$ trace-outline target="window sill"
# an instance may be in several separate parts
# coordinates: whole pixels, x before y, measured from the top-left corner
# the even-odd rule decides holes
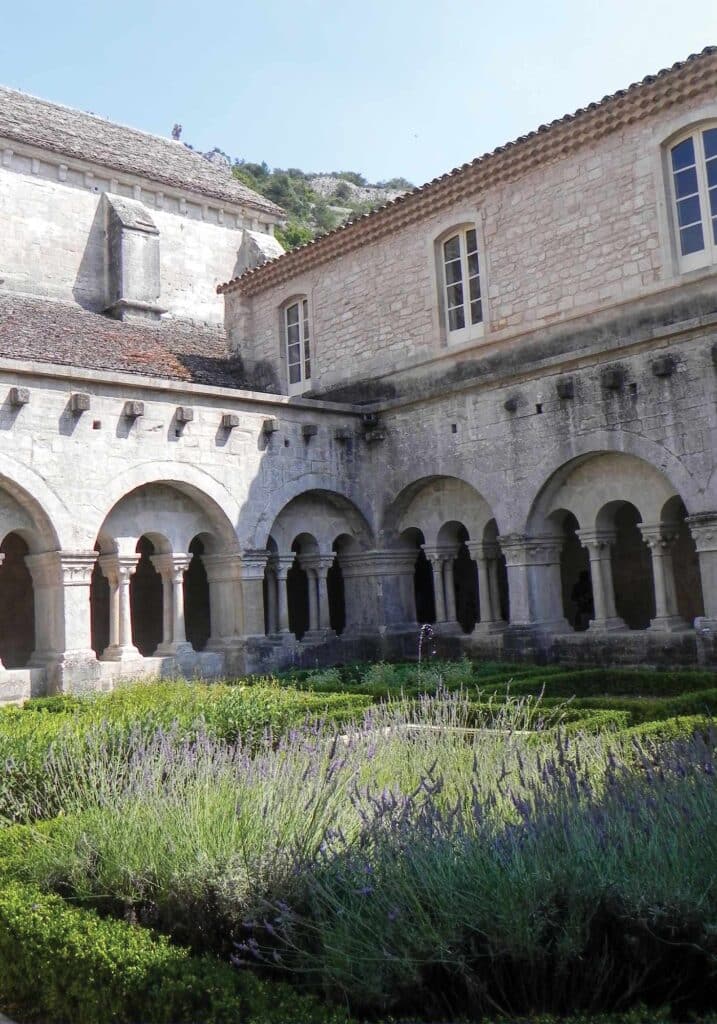
[[[452,331],[445,331],[445,343],[447,348],[455,348],[469,345],[483,339],[485,335],[485,323],[481,322],[468,328]]]

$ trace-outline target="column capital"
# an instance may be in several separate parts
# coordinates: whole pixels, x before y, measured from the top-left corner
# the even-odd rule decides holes
[[[312,570],[316,572],[320,578],[325,577],[334,562],[337,554],[333,552],[329,555],[316,553],[297,556],[300,565],[305,571]]]
[[[511,566],[548,565],[559,562],[564,538],[548,535],[531,536],[524,534],[509,534],[498,537],[498,543],[505,556],[507,565]]]
[[[447,560],[455,558],[457,553],[457,547],[450,545],[441,545],[433,546],[421,545],[426,556],[432,563],[440,566]]]
[[[644,541],[653,552],[658,555],[667,551],[673,544],[677,537],[679,527],[675,524],[669,523],[659,523],[655,524],[639,524],[639,530]]]
[[[609,529],[577,529],[576,534],[579,539],[582,546],[588,548],[590,552],[598,555],[606,551],[609,553],[609,549],[616,539],[616,531]]]
[[[25,562],[31,574],[34,587],[49,587],[62,585],[63,575],[60,562],[60,551],[50,551],[37,554],[29,554],[25,556]]]
[[[466,546],[472,559],[476,561],[494,559],[500,556],[500,546],[497,541],[466,541]]]
[[[685,520],[693,537],[698,552],[717,552],[717,512],[703,512],[688,516]]]
[[[188,568],[192,558],[192,555],[183,553],[179,554],[168,552],[149,556],[150,560],[156,570],[162,577],[167,576],[175,580],[180,579]]]
[[[267,563],[271,557],[273,559],[277,556],[267,549],[247,549],[240,554],[240,572],[242,580],[263,579]]]
[[[272,556],[272,565],[274,566],[276,573],[278,579],[285,581],[290,570],[295,563],[297,557],[294,552],[289,554],[280,554]]]

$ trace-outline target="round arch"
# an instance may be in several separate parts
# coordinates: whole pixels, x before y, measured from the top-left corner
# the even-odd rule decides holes
[[[352,537],[360,547],[367,549],[373,546],[372,531],[364,514],[351,499],[332,489],[313,489],[300,492],[283,505],[266,531],[262,546],[266,546],[270,535],[276,543],[279,551],[285,553],[289,551],[295,538],[303,534],[311,534],[322,554],[332,552],[334,542],[338,536]]]
[[[425,538],[425,544],[430,547],[439,543],[439,535],[445,524],[454,523],[464,526],[470,538],[476,540],[482,538],[486,526],[494,517],[491,507],[479,491],[463,479],[444,475],[436,475],[417,479],[404,488],[396,497],[386,511],[383,532],[387,539],[396,539],[409,528],[419,529]]]
[[[536,465],[522,488],[517,488],[504,495],[496,511],[504,533],[525,531],[544,490],[562,472],[569,471],[569,467],[579,459],[584,459],[594,455],[616,454],[629,455],[647,464],[669,481],[673,493],[680,494],[690,514],[702,510],[711,510],[705,507],[705,488],[678,458],[662,446],[646,439],[624,431],[617,434],[600,430],[564,441],[557,445]]]
[[[35,472],[3,454],[0,474],[0,540],[10,532],[18,532],[24,539],[33,553],[77,546],[76,521],[61,500]]]
[[[188,464],[169,462],[147,462],[131,468],[106,482],[99,490],[107,496],[103,511],[97,514],[92,524],[94,528],[93,539],[100,534],[103,525],[119,502],[129,494],[147,485],[162,485],[184,494],[198,505],[219,532],[228,550],[238,550],[236,527],[240,516],[240,506],[227,489],[209,474]]]
[[[247,501],[242,509],[238,524],[237,532],[243,547],[265,549],[269,536],[273,534],[272,526],[285,507],[294,499],[312,492],[332,495],[352,507],[360,514],[370,539],[374,538],[373,517],[370,505],[352,495],[350,496],[336,490],[336,479],[325,475],[309,474],[286,484],[270,494],[269,500],[259,512],[251,501]]]

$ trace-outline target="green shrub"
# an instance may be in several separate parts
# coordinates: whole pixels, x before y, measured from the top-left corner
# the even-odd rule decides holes
[[[0,995],[4,1008],[21,1016],[39,1019],[45,1024],[140,1024],[234,1024],[238,1022],[261,1024],[308,1024],[345,1021],[345,1015],[301,995],[285,984],[259,980],[208,957],[196,957],[146,929],[119,921],[101,919],[95,913],[69,907],[61,898],[20,883],[10,883],[0,890]]]
[[[714,719],[704,715],[688,715],[641,723],[624,729],[621,736],[633,738],[639,741],[658,742],[665,742],[690,740],[697,733],[704,735],[709,735],[711,731],[714,739]]]
[[[715,673],[691,670],[675,671],[657,671],[625,669],[592,669],[573,671],[559,671],[546,674],[545,669],[539,669],[527,675],[522,673],[514,678],[509,686],[509,691],[515,695],[544,692],[545,697],[597,696],[604,695],[628,696],[632,695],[671,696],[715,688]]]

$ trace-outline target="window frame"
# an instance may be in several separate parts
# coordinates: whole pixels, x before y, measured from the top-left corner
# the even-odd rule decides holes
[[[433,241],[436,287],[440,333],[445,345],[452,347],[468,344],[484,337],[486,321],[486,262],[479,223],[474,213],[471,218],[464,218],[445,225]],[[449,282],[446,268],[450,260],[446,260],[445,245],[457,236],[459,240],[459,255],[461,270],[460,280]],[[462,306],[450,306],[449,288],[460,283],[462,287]],[[451,309],[462,309],[464,326],[451,328]],[[481,306],[481,320],[471,324],[471,307],[472,301],[479,301]],[[474,277],[478,280],[478,299],[471,300],[470,283]],[[478,274],[472,274],[469,263],[469,256],[476,253]],[[469,250],[469,232],[475,233],[475,249]]]
[[[717,265],[717,242],[713,220],[717,212],[712,214],[710,200],[710,187],[707,176],[707,160],[713,161],[717,168],[717,155],[707,158],[704,143],[704,132],[717,129],[717,119],[712,118],[691,123],[664,143],[665,162],[670,212],[670,223],[677,266],[681,273]],[[676,174],[695,166],[697,182],[697,192],[689,195],[696,195],[699,201],[700,220],[695,222],[701,225],[704,246],[695,252],[683,254],[682,250],[676,182]],[[695,163],[684,168],[675,170],[672,155],[675,148],[689,139],[693,140]],[[711,187],[717,196],[717,183]],[[682,195],[681,200],[690,197]]]
[[[285,367],[287,391],[288,396],[301,394],[310,389],[312,385],[312,375],[314,359],[314,344],[311,311],[308,294],[295,294],[284,301],[280,308],[280,327],[282,360]],[[292,345],[299,344],[299,361],[291,362],[289,331],[295,326],[298,330],[298,338]],[[299,367],[299,379],[292,382],[291,372],[294,365]],[[290,310],[297,309],[297,321],[289,323]]]

